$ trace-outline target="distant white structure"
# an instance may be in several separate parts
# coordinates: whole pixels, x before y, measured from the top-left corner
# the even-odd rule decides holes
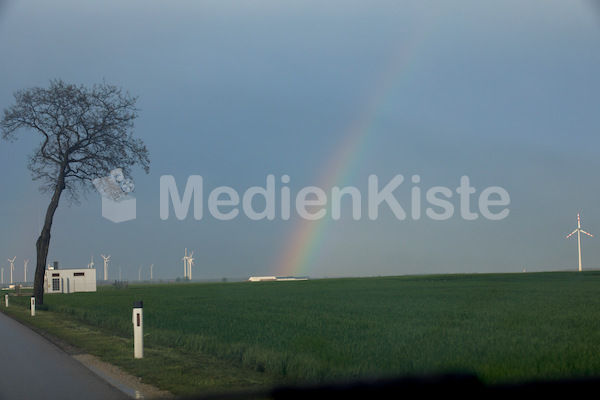
[[[191,281],[192,277],[192,272],[193,260],[195,260],[191,257],[193,256],[193,250],[188,256],[187,252],[187,248],[186,247],[184,257],[182,258],[184,265],[184,278],[189,278]]]
[[[44,293],[64,293],[87,292],[94,292],[97,290],[96,279],[96,270],[90,271],[90,268],[66,269],[61,269],[54,268],[45,270],[44,283]]]
[[[187,276],[191,281],[192,277],[192,269],[194,258],[192,258],[193,254],[193,250],[192,252],[188,258],[188,265]]]
[[[110,255],[106,256],[103,254],[101,255],[104,260],[104,281],[106,281],[108,280],[107,273],[107,265],[110,258]]]
[[[16,258],[16,256],[11,260],[12,259],[7,259],[10,263],[10,264],[11,282],[9,283],[13,284],[13,278],[14,262]]]
[[[28,281],[27,280],[27,265],[29,260],[27,259],[28,260],[24,260],[24,282]]]
[[[253,282],[264,281],[275,281],[277,278],[274,276],[259,276],[257,277],[251,277],[250,276],[249,281]]]
[[[268,276],[258,276],[256,277],[251,277],[250,276],[249,281],[253,282],[266,281],[291,281],[306,280],[309,278],[305,277],[294,277],[288,276],[284,277]]]
[[[304,280],[308,280],[308,277],[297,277],[287,276],[285,277],[277,277],[276,280],[279,281],[295,281]]]
[[[582,271],[582,266],[581,249],[580,234],[583,233],[591,237],[594,237],[591,234],[581,229],[580,218],[579,214],[578,212],[577,217],[578,227],[572,233],[565,237],[568,238],[577,232],[578,241],[578,245],[579,265],[579,271]]]

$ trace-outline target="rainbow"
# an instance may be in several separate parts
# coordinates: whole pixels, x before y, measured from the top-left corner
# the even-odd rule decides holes
[[[412,40],[407,46],[397,53],[384,74],[382,74],[363,108],[364,112],[359,117],[350,127],[337,148],[319,180],[321,188],[326,191],[335,186],[343,187],[347,184],[362,159],[369,144],[369,140],[374,134],[378,116],[385,115],[386,108],[389,104],[389,97],[410,80],[411,73],[415,70],[415,49],[421,46],[426,35],[420,35],[416,40]],[[317,221],[299,220],[282,251],[278,256],[272,269],[279,276],[309,276],[316,266],[316,260],[322,245],[327,235],[327,229],[331,222],[330,213],[325,217]]]

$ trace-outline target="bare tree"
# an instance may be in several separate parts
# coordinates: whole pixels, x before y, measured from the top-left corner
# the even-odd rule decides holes
[[[111,169],[119,167],[128,175],[132,166],[140,165],[147,174],[149,170],[148,152],[142,140],[132,137],[133,122],[139,112],[135,105],[137,99],[124,92],[119,88],[102,83],[89,88],[65,83],[61,80],[52,80],[48,88],[35,87],[14,93],[16,103],[5,110],[0,126],[4,140],[14,141],[18,131],[28,131],[41,136],[41,143],[29,156],[28,166],[34,179],[42,182],[41,191],[52,195],[46,214],[42,230],[36,243],[37,259],[34,282],[34,295],[37,304],[43,304],[43,285],[53,219],[62,194],[65,189],[70,200],[77,201],[79,193],[84,193],[92,187],[91,180],[108,175]]]

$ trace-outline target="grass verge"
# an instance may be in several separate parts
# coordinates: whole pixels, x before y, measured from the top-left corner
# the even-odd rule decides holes
[[[247,390],[250,394],[254,391],[261,394],[282,381],[267,374],[239,367],[233,363],[204,355],[191,355],[166,346],[145,346],[143,359],[133,359],[133,339],[119,336],[106,329],[86,324],[72,317],[43,310],[36,310],[35,316],[30,316],[29,297],[11,297],[9,307],[2,307],[0,311],[25,324],[56,344],[70,354],[91,354],[106,362],[117,366],[128,373],[141,378],[142,382],[178,396],[194,395],[200,393],[226,393],[230,391]]]

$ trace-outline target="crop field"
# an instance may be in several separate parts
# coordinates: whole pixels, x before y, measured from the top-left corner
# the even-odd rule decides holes
[[[220,365],[231,374],[248,374],[241,386],[251,385],[252,381],[264,384],[320,382],[377,377],[413,376],[418,374],[471,373],[490,384],[600,376],[600,271],[513,274],[447,275],[333,279],[281,282],[195,283],[135,285],[119,290],[111,286],[99,287],[99,292],[44,296],[48,314],[60,315],[120,338],[127,351],[120,357],[133,358],[131,313],[134,300],[143,300],[145,345],[148,350],[143,362],[154,363],[154,374],[163,376],[162,387],[180,393],[185,390],[168,386],[179,380],[181,386],[198,390],[230,385],[231,379],[200,383],[202,373],[191,371],[202,369],[202,360]],[[152,350],[166,348],[176,355],[166,360]],[[176,370],[175,364],[188,365],[185,373]],[[269,379],[257,380],[262,375]]]

